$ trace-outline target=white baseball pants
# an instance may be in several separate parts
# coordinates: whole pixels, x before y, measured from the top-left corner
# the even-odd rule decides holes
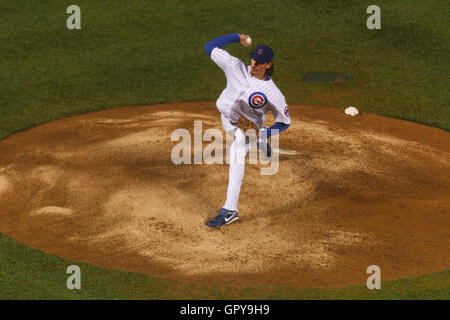
[[[227,198],[223,208],[234,211],[238,211],[237,205],[245,169],[245,157],[249,150],[249,143],[246,143],[245,135],[239,128],[238,123],[233,123],[223,115],[221,115],[223,127],[228,134],[234,135],[234,140],[230,148],[230,156],[229,160],[230,164],[229,171],[229,177],[227,193]]]

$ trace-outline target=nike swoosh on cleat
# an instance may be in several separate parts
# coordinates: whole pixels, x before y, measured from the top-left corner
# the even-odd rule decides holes
[[[236,214],[235,213],[233,214],[228,218],[226,217],[224,218],[225,222],[229,222],[232,218],[234,218]]]

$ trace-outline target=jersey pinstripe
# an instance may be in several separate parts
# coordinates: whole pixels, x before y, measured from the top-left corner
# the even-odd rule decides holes
[[[211,59],[224,71],[227,81],[226,87],[222,92],[216,103],[217,108],[222,114],[233,122],[237,122],[240,116],[244,116],[261,128],[264,123],[266,112],[272,112],[276,122],[281,122],[287,124],[291,122],[287,109],[285,98],[272,79],[265,80],[261,80],[251,76],[250,71],[251,66],[246,66],[242,60],[232,56],[225,50],[215,47],[211,53]]]

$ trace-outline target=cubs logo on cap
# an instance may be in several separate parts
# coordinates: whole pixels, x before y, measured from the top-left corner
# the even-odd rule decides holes
[[[267,99],[264,93],[260,92],[254,92],[249,96],[248,103],[252,108],[259,108],[264,107],[267,102]]]
[[[253,53],[249,55],[249,57],[261,63],[267,63],[272,61],[274,56],[274,53],[272,48],[266,45],[263,44],[256,47]]]

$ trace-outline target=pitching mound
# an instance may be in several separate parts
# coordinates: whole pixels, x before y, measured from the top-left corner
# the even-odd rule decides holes
[[[194,120],[202,120],[203,131],[213,127],[222,130],[219,114],[212,101],[114,109],[58,120],[10,137],[0,142],[0,230],[29,245],[68,258],[116,269],[131,270],[163,278],[234,285],[337,286],[365,284],[367,266],[380,265],[382,280],[414,276],[448,269],[450,262],[450,217],[450,132],[413,123],[366,114],[355,117],[346,116],[341,110],[304,106],[289,106],[293,124],[280,138],[280,148],[291,152],[281,156],[277,175],[261,175],[261,164],[247,164],[239,205],[241,220],[217,230],[206,226],[206,222],[216,215],[225,200],[228,178],[228,164],[174,165],[171,160],[171,149],[179,143],[169,139],[176,128],[186,128],[193,134]],[[204,149],[211,142],[203,142]]]

